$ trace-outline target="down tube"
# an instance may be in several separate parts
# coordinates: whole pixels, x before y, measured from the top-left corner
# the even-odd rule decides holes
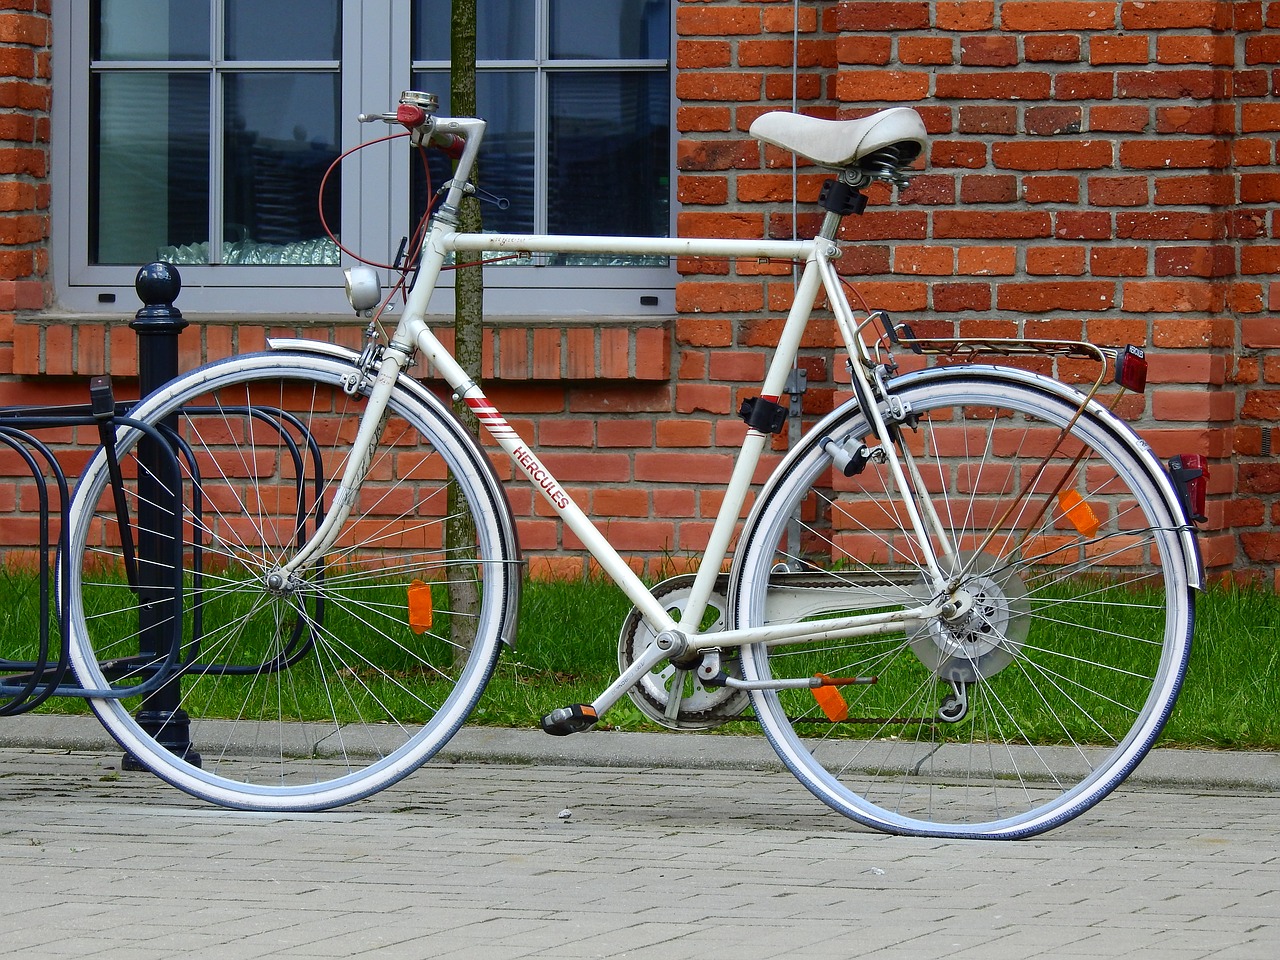
[[[674,629],[676,623],[558,482],[553,475],[487,398],[481,389],[466,373],[423,323],[416,323],[415,338],[419,349],[467,405],[486,430],[584,545],[588,552],[652,624],[663,630]]]

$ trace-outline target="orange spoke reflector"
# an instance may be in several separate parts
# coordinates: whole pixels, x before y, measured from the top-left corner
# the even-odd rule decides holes
[[[831,722],[840,722],[848,719],[849,713],[847,704],[837,686],[825,684],[810,689],[821,710]],[[824,681],[831,679],[819,673],[818,677]]]
[[[1088,503],[1075,490],[1063,490],[1058,496],[1059,506],[1063,513],[1071,522],[1080,534],[1087,538],[1093,538],[1098,533],[1101,523]]]
[[[407,595],[408,605],[409,625],[414,634],[421,634],[431,627],[433,615],[433,605],[430,585],[416,579],[409,585]]]

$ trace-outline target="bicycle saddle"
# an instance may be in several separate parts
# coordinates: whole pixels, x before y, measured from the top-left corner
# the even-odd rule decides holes
[[[926,135],[924,123],[914,109],[903,107],[883,109],[863,118],[848,120],[829,120],[781,111],[762,114],[750,125],[750,134],[759,140],[800,155],[820,165],[840,169],[855,165],[878,151],[893,147],[895,166],[905,167],[923,151]]]

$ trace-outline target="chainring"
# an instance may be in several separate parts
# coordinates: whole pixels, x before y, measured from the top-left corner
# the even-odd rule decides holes
[[[678,730],[706,730],[738,717],[749,703],[749,693],[726,686],[707,686],[699,679],[695,668],[682,668],[669,661],[665,661],[630,688],[627,695],[649,719],[667,728]],[[618,660],[620,670],[625,671],[655,642],[656,633],[634,606],[624,621],[619,637]],[[688,600],[695,578],[689,574],[661,581],[652,590],[653,594],[673,616],[677,616]],[[728,601],[725,593],[718,583],[711,595],[701,629],[704,634],[724,629]],[[740,660],[734,650],[734,657],[722,660],[722,668],[731,676],[741,678]],[[673,691],[678,689],[680,696],[678,712],[673,716],[667,715]]]

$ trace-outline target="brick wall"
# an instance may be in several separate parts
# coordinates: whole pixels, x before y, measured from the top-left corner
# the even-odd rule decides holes
[[[1132,342],[1149,347],[1152,386],[1142,402],[1124,408],[1159,454],[1204,453],[1212,457],[1211,508],[1203,543],[1211,566],[1280,586],[1280,458],[1264,455],[1264,435],[1280,449],[1280,318],[1280,170],[1280,3],[1177,0],[1037,2],[1019,0],[802,2],[797,28],[790,0],[686,0],[677,9],[681,231],[743,236],[806,234],[817,228],[811,206],[790,217],[791,158],[756,146],[744,132],[759,112],[791,106],[831,118],[904,103],[920,111],[931,136],[927,167],[898,198],[878,189],[865,216],[848,221],[845,237],[852,245],[840,265],[867,301],[931,332],[997,336],[1088,338],[1108,346]],[[712,367],[754,357],[772,320],[790,302],[791,276],[760,277],[758,265],[684,264],[677,299],[685,316],[677,325],[679,393],[717,399],[700,406],[709,413],[727,413],[732,389]],[[820,334],[806,362],[811,388],[805,409],[817,415],[841,395]],[[823,177],[801,167],[795,176],[799,198],[812,202]],[[792,29],[800,36],[792,85]]]
[[[1152,389],[1125,409],[1161,455],[1195,451],[1212,457],[1212,505],[1203,543],[1212,566],[1280,586],[1280,460],[1262,451],[1280,447],[1275,425],[1280,404],[1280,156],[1280,2],[940,0],[800,1],[772,0],[677,0],[677,177],[680,234],[787,237],[816,228],[812,205],[824,176],[750,140],[745,129],[759,112],[791,106],[825,116],[856,116],[878,107],[908,103],[923,115],[931,135],[927,168],[899,198],[876,190],[867,214],[848,223],[843,268],[869,303],[894,311],[920,327],[987,335],[1073,337],[1149,346]],[[652,573],[678,566],[705,542],[720,493],[689,482],[722,478],[746,428],[735,416],[742,382],[756,380],[792,295],[791,270],[775,264],[682,261],[674,323],[643,329],[546,326],[491,334],[486,363],[491,393],[524,435],[541,445],[568,487],[604,521],[618,546]],[[66,322],[41,312],[47,263],[48,0],[6,0],[0,12],[0,55],[7,59],[0,154],[0,394],[10,402],[83,389],[70,375],[127,371],[134,359],[128,328]],[[579,574],[585,561],[560,553],[564,535],[524,486],[510,491],[536,570]],[[806,417],[818,416],[844,397],[832,326],[818,319],[805,345]],[[253,347],[265,329],[193,325],[184,336],[185,362]],[[335,327],[333,338],[354,344],[356,330]],[[603,455],[589,464],[579,453],[589,446]]]
[[[6,0],[0,7],[0,376],[13,373],[13,345],[16,311],[38,310],[45,304],[49,226],[49,114],[51,102],[50,73],[50,0]],[[0,403],[15,402],[3,398],[11,392],[0,385]]]

